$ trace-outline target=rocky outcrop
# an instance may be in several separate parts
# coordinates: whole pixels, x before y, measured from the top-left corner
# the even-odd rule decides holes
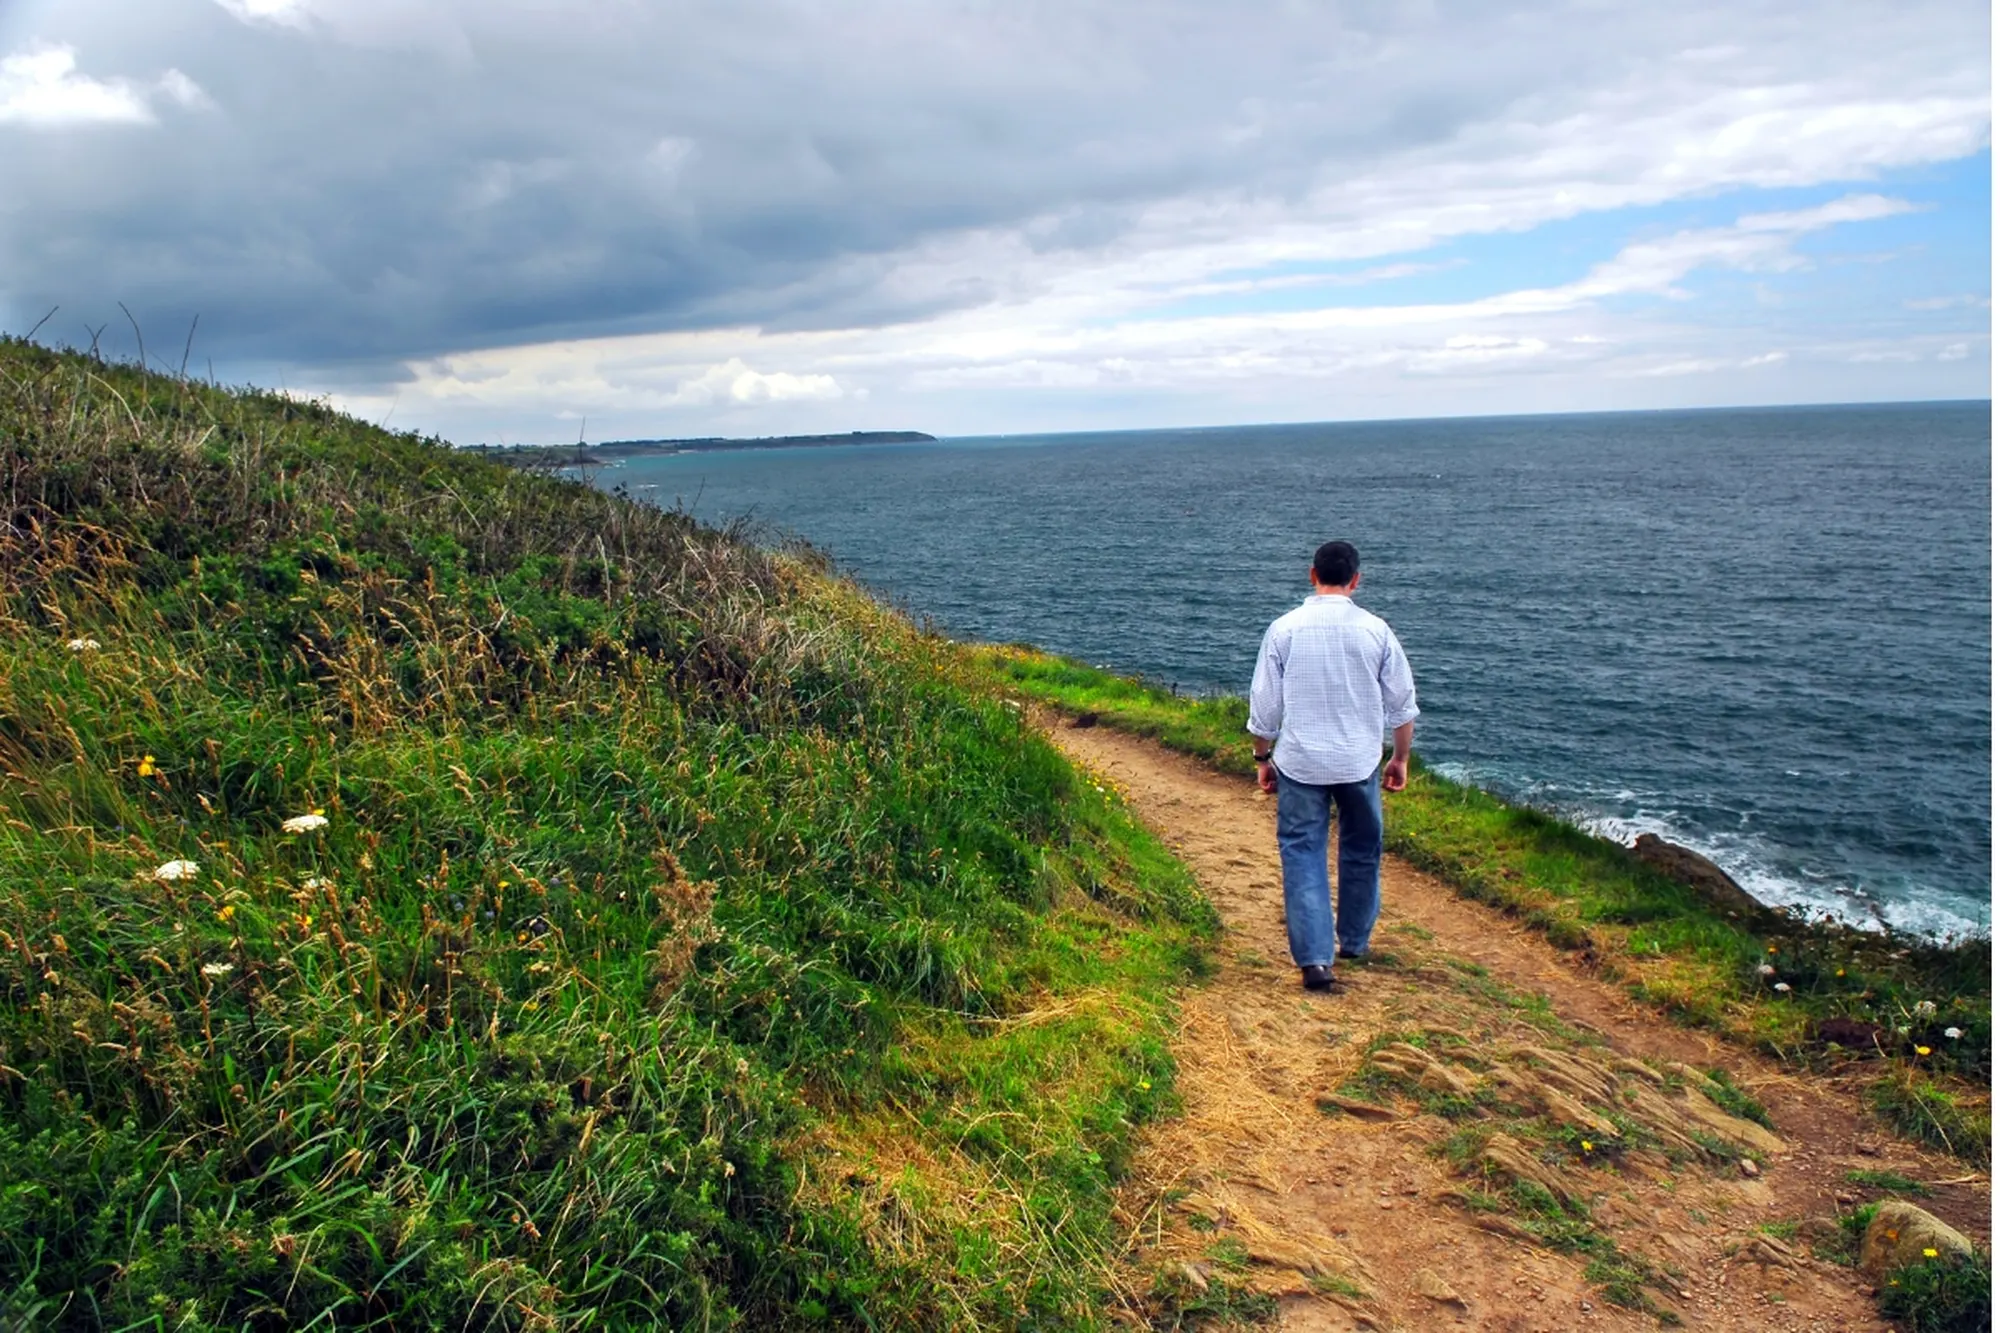
[[[1759,901],[1711,860],[1689,849],[1667,841],[1650,832],[1639,835],[1631,850],[1637,858],[1667,877],[1692,888],[1721,910],[1744,921],[1768,925],[1783,919],[1781,915]]]

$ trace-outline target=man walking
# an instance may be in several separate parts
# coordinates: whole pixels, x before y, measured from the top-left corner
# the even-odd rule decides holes
[[[1379,885],[1383,832],[1381,792],[1404,788],[1417,708],[1412,673],[1402,647],[1386,623],[1351,601],[1360,581],[1358,552],[1348,541],[1331,541],[1317,548],[1310,573],[1313,594],[1304,604],[1274,621],[1264,635],[1252,683],[1248,725],[1260,789],[1278,796],[1277,829],[1290,949],[1306,990],[1329,991],[1333,986],[1337,930],[1326,861],[1330,815],[1339,816],[1337,956],[1347,960],[1365,955],[1380,905]],[[1385,766],[1381,760],[1383,731],[1393,732],[1393,754]]]

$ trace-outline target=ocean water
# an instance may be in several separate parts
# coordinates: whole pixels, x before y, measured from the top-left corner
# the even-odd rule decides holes
[[[1443,771],[1625,840],[1647,829],[1707,852],[1760,897],[1934,934],[1990,927],[1990,410],[1981,403],[1551,416],[970,439],[915,445],[752,451],[633,459],[597,481],[714,520],[747,516],[769,533],[803,535],[868,585],[957,637],[1034,644],[1197,691],[1245,692],[1263,626],[1307,594],[1306,567],[1318,542],[1344,536],[1362,551],[1361,601],[1396,628],[1417,672],[1419,753]]]

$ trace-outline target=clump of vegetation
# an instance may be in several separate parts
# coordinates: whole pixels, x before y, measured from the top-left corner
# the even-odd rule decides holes
[[[1698,1090],[1712,1102],[1729,1113],[1769,1128],[1773,1127],[1768,1111],[1757,1099],[1737,1085],[1727,1071],[1718,1067],[1704,1071],[1707,1078],[1699,1084]]]
[[[1863,1059],[1890,1062],[1898,1071],[1878,1095],[1878,1106],[1898,1129],[1983,1164],[1987,1156],[1992,1040],[1990,950],[1985,938],[1933,940],[1790,916],[1745,921],[1643,863],[1617,843],[1593,836],[1547,813],[1502,800],[1413,762],[1409,787],[1386,804],[1388,847],[1471,898],[1513,914],[1681,1021],[1716,1029],[1803,1066],[1826,1067]],[[1017,646],[974,649],[967,656],[973,672],[1025,698],[1146,736],[1246,779],[1253,771],[1244,730],[1247,703],[1234,697],[1184,698],[1171,689]],[[1701,1089],[1736,1114],[1741,1090],[1723,1084]]]
[[[1877,1302],[1883,1315],[1902,1324],[1911,1333],[1984,1333],[1992,1327],[1991,1264],[1979,1255],[1955,1255],[1925,1260],[1893,1270],[1885,1277]]]
[[[1895,1171],[1869,1170],[1853,1170],[1846,1173],[1846,1181],[1864,1188],[1913,1197],[1929,1197],[1933,1192],[1929,1186]]]
[[[1991,1122],[1989,1109],[1976,1103],[1967,1104],[1944,1086],[1915,1069],[1905,1067],[1878,1080],[1869,1087],[1869,1100],[1873,1107],[1899,1134],[1944,1150],[1983,1166],[1990,1161]]]
[[[422,1327],[1092,1326],[1107,1302],[1112,1195],[1134,1126],[1172,1106],[1169,988],[1201,964],[1215,920],[1179,865],[1004,706],[957,680],[952,652],[799,555],[773,555],[688,519],[367,427],[322,407],[4,342],[0,347],[0,1325],[61,1328]]]

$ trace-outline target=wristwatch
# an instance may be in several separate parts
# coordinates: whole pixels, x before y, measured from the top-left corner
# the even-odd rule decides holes
[[[1256,754],[1253,750],[1253,760],[1259,764],[1263,764],[1271,762],[1272,756],[1270,752],[1260,755]]]

